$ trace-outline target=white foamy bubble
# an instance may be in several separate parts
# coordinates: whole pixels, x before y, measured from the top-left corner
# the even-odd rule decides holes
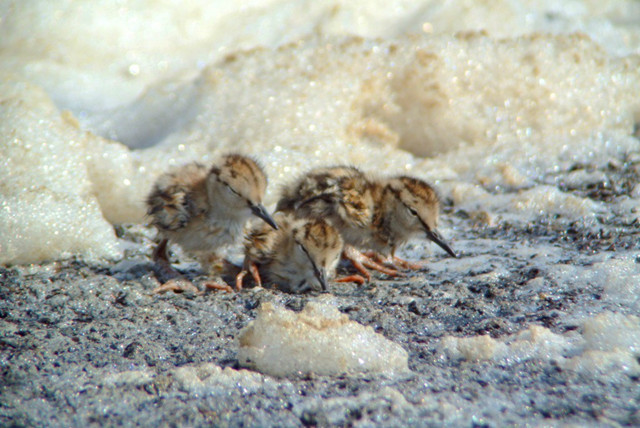
[[[344,373],[358,373],[362,372],[391,374],[407,372],[408,353],[398,345],[378,334],[369,326],[364,326],[350,320],[333,305],[321,302],[309,302],[300,314],[265,302],[260,306],[256,319],[240,332],[238,359],[241,364],[270,375],[286,377],[312,373],[320,375],[338,375]]]
[[[491,360],[495,358],[500,358],[506,354],[508,348],[505,344],[492,338],[488,335],[481,335],[477,336],[459,338],[452,336],[445,336],[439,343],[439,351],[448,358],[454,360],[461,359],[474,362],[476,361]]]
[[[588,319],[584,322],[582,336],[584,341],[581,345],[579,354],[570,358],[563,362],[561,366],[595,376],[604,374],[615,375],[627,373],[634,374],[640,373],[640,365],[637,360],[640,355],[640,319],[636,316],[607,312]]]
[[[131,370],[117,373],[111,373],[104,376],[100,381],[102,385],[115,387],[130,386],[139,387],[153,382],[155,375],[154,373],[148,371],[138,370]]]
[[[535,359],[548,360],[562,357],[563,352],[570,346],[567,339],[543,327],[533,325],[519,333],[504,339],[494,339],[487,335],[458,338],[459,337],[448,336],[442,339],[439,345],[440,351],[450,359],[463,359],[468,361],[497,360],[511,363]]]
[[[583,354],[566,360],[561,367],[594,376],[605,375],[611,376],[612,373],[619,373],[640,374],[640,365],[637,360],[638,357],[630,353],[616,349],[612,351],[587,350]]]
[[[236,389],[245,393],[254,393],[263,387],[265,381],[263,376],[257,373],[246,370],[235,370],[231,368],[223,368],[211,363],[194,366],[184,366],[173,370],[172,374],[174,378],[178,383],[181,389],[192,394],[202,395],[213,394],[225,389]]]
[[[618,258],[613,258],[603,262],[594,264],[592,268],[595,282],[603,287],[604,291],[604,298],[614,302],[637,308],[640,301],[640,265],[637,261],[635,255],[629,255]]]
[[[589,286],[602,287],[604,300],[636,309],[640,301],[640,265],[636,260],[636,254],[618,255],[613,257],[603,254],[592,256],[592,264],[584,266],[572,264],[556,263],[553,257],[548,260],[554,264],[549,265],[549,274],[554,283],[579,289]]]
[[[587,198],[582,198],[562,192],[555,187],[547,186],[537,186],[536,188],[522,192],[514,198],[512,203],[515,210],[522,212],[531,217],[553,215],[557,214],[572,220],[584,218],[593,218],[597,212],[602,211],[598,204],[592,200]]]
[[[607,176],[603,171],[598,171],[590,172],[584,169],[579,169],[568,174],[562,178],[562,180],[566,186],[576,188],[587,185],[601,183],[608,183],[609,181]]]
[[[97,257],[115,257],[119,255],[114,231],[103,215],[97,198],[93,191],[90,173],[85,162],[88,138],[60,114],[40,88],[5,75],[0,85],[3,101],[0,105],[0,133],[2,137],[3,166],[0,173],[0,263],[27,263],[67,257],[76,254],[90,258]]]
[[[456,183],[450,191],[451,196],[455,205],[464,207],[468,209],[478,209],[483,206],[487,199],[490,199],[490,195],[481,185],[463,182],[461,183]]]
[[[640,355],[640,318],[636,316],[605,312],[585,321],[583,336],[586,341],[586,348],[591,349],[604,351],[616,348],[622,349],[636,355]]]
[[[506,359],[512,361],[523,361],[533,359],[548,360],[561,358],[564,352],[571,348],[571,335],[564,336],[556,334],[544,327],[533,325],[527,329],[520,332],[506,341],[509,349]]]
[[[605,312],[584,320],[580,331],[557,334],[544,327],[533,325],[516,334],[497,339],[484,335],[465,337],[447,336],[440,340],[438,347],[441,356],[450,359],[474,362],[490,360],[510,364],[529,360],[554,361],[561,367],[593,376],[605,374],[617,375],[627,373],[640,373],[640,365],[636,359],[640,354],[640,317]]]

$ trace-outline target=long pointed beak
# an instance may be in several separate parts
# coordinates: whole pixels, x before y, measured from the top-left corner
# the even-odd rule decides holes
[[[325,269],[314,266],[314,273],[316,277],[320,283],[322,288],[322,291],[327,291],[327,284],[326,273]]]
[[[274,229],[278,231],[278,226],[272,217],[268,213],[265,207],[261,204],[257,204],[255,205],[251,205],[251,210],[253,214],[262,219]]]
[[[435,230],[427,230],[426,234],[428,238],[439,246],[448,253],[451,257],[457,258],[457,255],[451,248],[443,239],[439,233]]]

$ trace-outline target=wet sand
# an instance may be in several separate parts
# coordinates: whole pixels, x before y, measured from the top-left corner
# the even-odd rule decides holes
[[[565,256],[561,263],[587,265],[594,254],[638,251],[638,223],[618,224],[615,219],[586,224],[545,216],[532,223],[487,225],[444,200],[443,222],[448,226],[454,247],[465,248],[458,260],[449,259],[438,248],[429,257],[425,269],[396,280],[377,276],[367,285],[333,284],[329,287],[341,312],[401,345],[409,354],[409,374],[393,377],[370,374],[284,379],[243,373],[238,382],[223,378],[195,389],[176,369],[183,368],[202,380],[211,375],[211,365],[237,370],[238,332],[254,318],[260,302],[272,301],[299,312],[314,295],[292,295],[266,289],[246,289],[239,293],[210,292],[154,295],[150,292],[159,284],[152,271],[150,230],[139,226],[117,227],[118,236],[131,244],[124,260],[96,262],[69,260],[40,265],[7,267],[0,270],[0,426],[164,425],[169,426],[371,426],[496,426],[532,424],[640,425],[640,382],[636,374],[621,372],[611,376],[592,376],[560,367],[555,360],[532,359],[511,362],[450,360],[443,355],[438,343],[445,336],[467,337],[486,333],[497,340],[537,324],[559,334],[581,330],[576,320],[583,314],[610,311],[634,315],[633,309],[604,300],[602,286],[586,281],[580,287],[554,282],[547,272],[554,266],[537,263],[521,249],[560,248]],[[625,196],[639,182],[638,165],[621,159],[619,164],[602,168],[614,185],[593,184],[562,190],[605,203]],[[183,273],[198,284],[204,279],[196,268],[183,268]]]

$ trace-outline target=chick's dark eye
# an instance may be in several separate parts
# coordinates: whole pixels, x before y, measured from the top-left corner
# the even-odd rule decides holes
[[[417,211],[412,208],[408,207],[407,208],[410,214],[414,216],[418,216],[418,215]]]
[[[231,186],[227,185],[225,186],[228,192],[232,194],[236,194],[234,195],[240,196],[238,192],[234,190]]]

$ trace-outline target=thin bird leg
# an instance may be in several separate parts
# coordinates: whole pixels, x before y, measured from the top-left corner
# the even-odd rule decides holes
[[[157,266],[156,273],[160,280],[161,281],[167,278],[167,281],[173,279],[183,277],[180,273],[172,267],[169,261],[168,252],[167,254],[168,240],[164,238],[157,246],[154,250],[152,257]]]
[[[168,239],[163,239],[156,247],[154,250],[153,255],[153,260],[157,262],[157,261],[161,260],[168,261],[167,247],[168,245]]]
[[[406,269],[415,270],[419,270],[424,268],[424,262],[412,262],[399,258],[394,255],[384,256],[377,252],[371,251],[363,253],[368,257],[374,260],[379,263],[387,265],[397,269],[399,268]]]
[[[167,251],[168,241],[167,239],[163,239],[154,250],[152,257],[156,264],[156,266],[154,270],[158,279],[162,284],[153,290],[151,294],[162,294],[171,291],[177,293],[181,293],[187,291],[191,291],[197,294],[201,294],[200,290],[189,280],[185,278],[176,270],[170,264]]]
[[[350,255],[351,251],[350,250],[357,252],[353,247],[349,246],[345,246],[342,254],[344,258],[350,260],[352,264],[364,277],[366,282],[370,281],[371,277],[370,273],[362,264],[357,256]]]
[[[252,275],[252,276],[258,287],[262,287],[262,282],[257,264],[253,263],[255,262],[250,262],[249,266],[249,270]]]
[[[248,262],[246,267],[239,272],[236,277],[236,290],[240,291],[243,287],[243,280],[247,273],[251,273],[252,276],[257,286],[261,287],[262,283],[261,279],[257,265],[253,262]]]
[[[399,276],[400,274],[397,270],[388,268],[376,262],[359,251],[354,247],[350,245],[346,245],[343,251],[343,257],[351,261],[354,267],[369,281],[372,276],[366,268],[373,269],[390,276]]]
[[[244,277],[245,277],[248,272],[247,270],[243,269],[236,275],[236,290],[240,291],[243,287],[242,285]]]
[[[363,285],[366,281],[364,277],[360,275],[354,274],[355,275],[351,275],[335,279],[334,281],[340,283],[353,282],[359,285]]]

